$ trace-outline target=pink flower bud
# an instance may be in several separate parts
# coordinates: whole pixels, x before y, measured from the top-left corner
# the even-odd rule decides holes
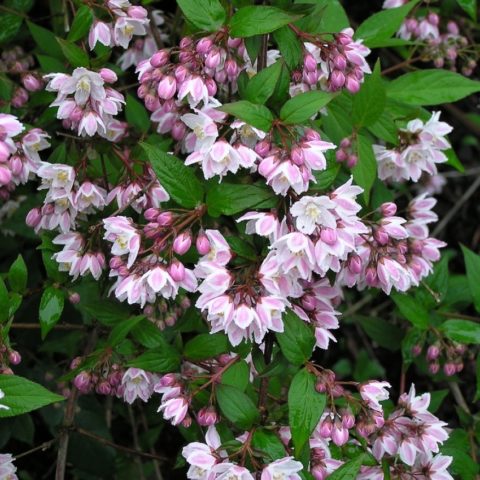
[[[221,61],[221,57],[219,49],[214,47],[210,50],[205,59],[205,63],[206,67],[214,70],[218,67]]]
[[[42,218],[41,212],[40,208],[36,207],[35,207],[28,212],[26,219],[26,223],[29,227],[34,228],[39,224]]]
[[[357,255],[354,254],[349,257],[347,265],[350,272],[354,274],[359,274],[362,270],[362,262],[361,258]]]
[[[172,76],[165,76],[160,82],[158,86],[157,92],[159,97],[163,99],[169,99],[173,97],[176,91],[176,79]]]
[[[322,422],[320,426],[319,433],[321,437],[326,438],[330,438],[332,434],[333,428],[334,427],[332,419],[330,417],[326,417]]]
[[[162,387],[171,387],[177,384],[177,378],[175,374],[173,373],[169,373],[162,376],[159,381],[159,385]]]
[[[209,37],[204,37],[199,40],[196,45],[196,51],[199,53],[203,54],[207,54],[213,46],[213,42],[211,38]]]
[[[0,165],[0,185],[6,185],[11,182],[12,176],[12,172],[6,167],[2,165]]]
[[[380,228],[375,229],[373,235],[376,241],[381,245],[385,245],[389,242],[389,238],[390,238],[388,234],[383,227],[378,227]]]
[[[170,56],[170,54],[168,50],[159,50],[149,59],[150,63],[152,67],[157,68],[161,67],[167,64],[169,60]]]
[[[311,72],[315,72],[317,69],[317,63],[314,57],[309,53],[307,53],[304,57],[304,66],[307,71]]]
[[[326,384],[322,381],[318,381],[315,386],[315,390],[319,393],[325,393],[327,389]]]
[[[5,162],[7,161],[11,154],[7,144],[5,142],[1,141],[0,142],[0,162],[4,163]]]
[[[216,411],[213,407],[209,406],[211,407],[205,407],[201,409],[198,413],[197,420],[199,425],[202,426],[206,427],[211,426],[217,423],[218,421],[218,415]]]
[[[341,45],[347,45],[351,43],[352,43],[352,37],[346,33],[344,32],[342,32],[337,34],[336,33],[335,38],[336,42]]]
[[[438,359],[438,358],[440,354],[440,350],[438,346],[436,345],[430,345],[427,350],[427,357],[426,357],[428,361],[432,361]]]
[[[347,138],[343,138],[340,143],[340,147],[343,149],[347,149],[350,148],[351,144],[351,141],[349,137],[345,137]]]
[[[181,282],[185,277],[185,268],[183,264],[181,262],[177,261],[173,261],[169,266],[167,270],[170,275],[174,281],[179,282]]]
[[[421,354],[422,350],[422,349],[421,345],[417,344],[416,344],[412,347],[411,352],[414,357],[420,356],[419,355]]]
[[[454,21],[449,21],[447,24],[447,30],[450,34],[454,35],[458,35],[459,33],[459,29],[458,24]]]
[[[186,49],[192,46],[193,46],[193,40],[189,37],[184,37],[180,40],[180,44],[179,45],[181,49]]]
[[[177,81],[177,82],[181,83],[184,81],[188,74],[188,70],[182,65],[180,65],[176,67],[174,74]]]
[[[22,77],[22,83],[26,90],[30,92],[34,92],[40,90],[42,87],[42,82],[39,78],[34,75],[30,73],[29,73]]]
[[[196,248],[199,254],[201,255],[205,255],[209,253],[211,248],[209,240],[205,233],[202,231],[200,231],[196,239]]]
[[[192,242],[191,233],[187,231],[179,234],[175,239],[172,246],[174,252],[180,255],[184,254],[188,251],[191,246]]]
[[[70,294],[68,298],[71,304],[77,304],[80,302],[81,298],[79,293],[75,292],[74,292]]]
[[[188,428],[191,426],[192,422],[192,419],[188,414],[182,421],[181,423],[183,427]]]
[[[333,70],[330,76],[330,86],[331,90],[335,91],[340,89],[344,86],[346,79],[345,80],[345,75],[339,70]]]
[[[339,55],[334,56],[333,61],[335,68],[341,71],[343,71],[346,69],[347,65],[347,60],[345,56],[341,54],[337,54]]]
[[[11,103],[14,108],[20,108],[27,102],[29,97],[28,93],[24,88],[20,87],[18,87],[14,92],[13,97],[12,95]]]
[[[98,394],[105,395],[109,395],[112,391],[112,387],[108,381],[106,380],[102,380],[101,382],[97,384],[95,390]]]
[[[116,73],[112,70],[108,68],[104,68],[100,69],[99,73],[104,82],[109,83],[115,83],[118,79]]]
[[[18,155],[14,155],[9,159],[8,163],[10,167],[12,174],[16,176],[20,175],[23,169],[23,163],[21,159]]]
[[[172,126],[171,134],[174,140],[179,141],[180,141],[184,138],[186,131],[186,127],[185,125],[182,121],[178,120]]]
[[[341,163],[342,162],[343,162],[349,157],[347,153],[343,149],[339,149],[338,151],[337,149],[335,156],[337,161]]]
[[[336,421],[334,426],[332,430],[331,438],[334,444],[338,446],[342,446],[343,445],[347,442],[349,438],[349,434],[348,429],[344,428],[341,423],[340,421]]]
[[[174,217],[171,211],[165,211],[163,212],[162,212],[156,217],[156,221],[159,225],[164,227],[167,226],[171,225],[173,222]]]
[[[82,357],[78,356],[73,359],[72,360],[70,364],[70,369],[72,370],[78,368],[82,362]]]
[[[312,311],[316,308],[317,304],[315,297],[312,295],[304,295],[301,300],[302,308],[303,308],[308,311]]]
[[[295,147],[293,148],[292,148],[290,153],[290,157],[294,164],[298,166],[302,166],[304,163],[304,158],[303,153],[301,148]]]
[[[115,270],[119,268],[124,265],[124,264],[123,260],[119,257],[117,256],[115,256],[111,258],[109,262],[109,265],[111,269]]]
[[[255,147],[255,152],[262,157],[264,157],[267,155],[271,148],[271,143],[265,140],[261,140],[263,141],[258,142]]]
[[[380,207],[380,211],[383,217],[390,217],[395,215],[397,211],[397,207],[395,203],[391,202],[384,202]]]
[[[345,82],[345,87],[349,92],[354,94],[358,92],[360,89],[360,84],[356,77],[351,75],[347,75]]]
[[[210,78],[206,78],[205,81],[205,83],[209,96],[215,96],[218,90],[217,85],[214,79]]]
[[[378,279],[376,269],[372,266],[371,266],[367,268],[365,275],[365,280],[368,286],[372,287],[376,287],[378,282]]]
[[[428,367],[430,373],[434,375],[438,373],[440,369],[440,365],[437,361],[430,363]]]
[[[74,378],[73,383],[78,390],[82,393],[86,393],[90,390],[91,386],[91,374],[85,371],[80,373]]]
[[[436,26],[438,26],[440,22],[440,18],[439,18],[438,14],[434,13],[435,12],[431,12],[427,15],[427,19],[430,24]]]
[[[347,167],[349,168],[353,168],[357,165],[358,161],[358,159],[357,155],[353,154],[351,154],[348,156],[347,163]]]
[[[315,465],[310,471],[311,475],[313,476],[315,480],[324,480],[327,478],[328,474],[327,468],[321,465]]]
[[[147,221],[155,221],[160,213],[159,209],[153,208],[149,208],[144,212],[144,216]]]
[[[443,368],[443,370],[446,376],[453,376],[456,372],[456,366],[455,364],[451,362],[446,362]]]
[[[355,424],[355,417],[351,411],[346,410],[341,413],[342,423],[343,427],[347,429],[351,429]]]
[[[12,365],[16,365],[20,364],[22,359],[20,354],[18,351],[12,350],[11,350],[8,355],[9,361]]]

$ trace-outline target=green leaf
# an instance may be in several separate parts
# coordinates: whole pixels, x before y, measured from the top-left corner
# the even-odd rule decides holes
[[[477,20],[477,0],[457,0],[458,5],[471,17],[474,22],[478,21]]]
[[[59,320],[63,311],[64,305],[64,294],[62,290],[50,286],[45,289],[41,298],[39,310],[39,320],[41,328],[41,334],[43,340],[48,333],[56,324]]]
[[[159,328],[148,319],[145,318],[142,320],[131,329],[131,336],[139,343],[145,347],[149,349],[168,348],[169,345],[165,338],[163,333],[159,329]]]
[[[226,239],[231,249],[236,255],[253,261],[257,261],[257,255],[255,250],[253,246],[240,238],[241,237],[237,236],[225,236],[225,240]]]
[[[125,113],[127,122],[131,125],[137,130],[144,133],[148,131],[150,126],[150,119],[148,114],[145,108],[135,97],[128,93],[126,98]]]
[[[221,334],[205,334],[197,335],[186,343],[184,348],[183,355],[187,358],[194,361],[207,359],[227,352],[229,350],[229,346],[226,335]]]
[[[180,365],[181,358],[178,352],[171,346],[167,344],[166,346],[158,349],[148,351],[126,364],[129,366],[143,369],[150,372],[161,373],[166,373],[174,371],[177,371]]]
[[[381,318],[362,316],[358,318],[361,327],[364,329],[368,336],[380,346],[392,351],[397,351],[400,347],[400,342],[402,339],[404,334],[402,329]]]
[[[248,124],[261,130],[268,132],[271,128],[273,120],[273,116],[269,109],[262,105],[258,105],[245,100],[241,100],[236,102],[226,104],[217,109],[230,114],[242,120]]]
[[[259,420],[259,413],[257,408],[249,396],[237,388],[230,385],[225,385],[219,384],[216,388],[216,399],[223,415],[240,429],[245,430],[250,429],[253,424]]]
[[[429,324],[429,314],[425,307],[412,297],[406,294],[401,294],[396,292],[392,292],[391,297],[399,309],[402,315],[413,325],[419,329],[425,330]]]
[[[447,160],[446,164],[451,166],[457,170],[462,173],[466,170],[465,169],[463,165],[457,155],[455,151],[451,148],[444,151],[445,155],[446,155],[448,160]]]
[[[371,44],[388,39],[397,32],[409,12],[421,0],[415,0],[397,8],[383,10],[370,16],[356,29],[355,36],[356,39],[363,39],[365,46],[371,46]]]
[[[71,42],[75,42],[83,38],[88,34],[94,18],[92,8],[83,4],[78,10],[73,20],[71,28],[69,34],[68,32],[67,40]]]
[[[293,444],[295,449],[295,456],[299,458],[311,434],[317,425],[325,407],[326,400],[325,395],[317,392],[315,388],[316,377],[305,369],[300,369],[293,378],[288,393],[289,424],[291,431]]]
[[[10,13],[2,13],[0,16],[0,44],[6,43],[12,40],[18,32],[22,24],[23,20],[21,16]]]
[[[425,69],[407,73],[395,79],[387,85],[387,95],[391,98],[413,105],[435,105],[457,101],[472,94],[480,91],[480,82],[469,79],[464,76],[454,72],[440,69]]]
[[[6,287],[5,283],[2,277],[0,277],[0,323],[6,322],[9,318],[10,302],[8,291]]]
[[[10,417],[23,414],[55,402],[65,401],[64,397],[53,393],[44,388],[44,387],[25,378],[14,375],[0,375],[0,389],[6,395],[0,400],[0,404],[7,406],[8,409],[0,408],[0,418]]]
[[[114,347],[121,343],[127,336],[132,329],[143,320],[146,318],[142,315],[130,317],[118,323],[111,331],[109,336],[107,340],[107,344],[112,347]]]
[[[381,70],[379,61],[377,61],[373,73],[367,77],[360,90],[353,98],[353,103],[352,120],[354,125],[358,128],[373,125],[379,119],[385,108],[386,100],[386,92],[384,83],[381,77]]]
[[[264,459],[270,462],[277,459],[284,458],[286,455],[285,448],[278,436],[272,431],[264,429],[257,429],[254,433],[252,439],[252,445],[255,450],[261,452]]]
[[[476,364],[476,389],[474,398],[474,402],[478,401],[480,398],[480,355],[477,355]]]
[[[221,214],[230,215],[234,215],[248,209],[270,208],[275,207],[278,201],[272,190],[265,186],[246,184],[232,184],[222,183],[213,185],[208,191],[206,201],[208,208],[209,215],[216,217]]]
[[[448,469],[449,473],[456,475],[462,480],[475,480],[479,471],[479,465],[472,458],[468,452],[470,452],[470,442],[468,433],[466,431],[459,429],[455,429],[450,433],[449,437],[440,448],[440,453],[453,457],[452,465]]]
[[[350,26],[350,23],[347,15],[339,0],[308,0],[308,3],[312,3],[315,4],[315,10],[310,14],[295,23],[295,25],[301,30],[310,33],[323,33],[327,32],[332,33],[336,33]]]
[[[273,32],[273,36],[283,57],[290,70],[294,70],[303,60],[303,47],[298,37],[287,25]]]
[[[328,480],[355,480],[358,474],[363,463],[366,459],[366,454],[362,453],[357,457],[347,462],[328,476]]]
[[[89,67],[89,57],[87,53],[82,49],[73,43],[69,42],[57,37],[57,42],[58,42],[65,57],[73,67]]]
[[[54,34],[50,31],[42,27],[28,21],[27,20],[27,25],[34,40],[37,46],[43,51],[47,54],[53,57],[63,60],[64,56],[61,48]]]
[[[230,21],[230,35],[233,37],[248,37],[272,32],[300,18],[303,15],[292,14],[273,6],[255,6],[251,5],[240,8],[233,16]]]
[[[259,104],[264,104],[273,94],[281,73],[282,67],[282,62],[278,61],[267,68],[263,69],[251,78],[247,85],[245,93],[246,99],[251,102]]]
[[[317,90],[316,90],[297,95],[286,102],[282,107],[280,111],[280,119],[286,124],[296,124],[305,122],[315,115],[337,95]]]
[[[465,344],[480,344],[480,324],[471,321],[458,319],[452,319],[444,322],[439,328],[445,336],[457,342]]]
[[[476,311],[480,313],[480,256],[472,251],[463,245],[461,246],[464,258],[465,263],[468,282],[471,293]]]
[[[358,135],[356,144],[358,160],[356,165],[352,169],[353,179],[356,184],[363,188],[363,195],[366,203],[369,204],[370,193],[376,178],[377,178],[377,162],[373,150],[372,143],[366,136]]]
[[[300,365],[306,362],[310,357],[315,344],[315,337],[311,328],[290,309],[283,315],[284,327],[284,333],[276,333],[276,337],[284,356],[294,365]]]
[[[249,380],[250,374],[250,369],[248,365],[244,360],[240,360],[231,365],[228,369],[223,372],[221,378],[221,384],[234,386],[235,387],[244,392],[250,382]]]
[[[221,3],[217,0],[177,0],[177,3],[185,16],[191,23],[201,30],[212,32],[219,30],[221,26],[225,23],[226,17],[226,13]]]
[[[28,277],[27,267],[23,258],[20,254],[19,254],[16,260],[12,264],[9,270],[8,274],[8,278],[11,289],[16,292],[21,293],[25,291],[27,284],[27,275]]]
[[[202,202],[204,194],[203,185],[195,175],[194,170],[186,165],[178,158],[159,149],[159,148],[144,142],[140,144],[145,151],[153,169],[157,176],[161,184],[170,195],[175,202],[185,208],[194,208]]]

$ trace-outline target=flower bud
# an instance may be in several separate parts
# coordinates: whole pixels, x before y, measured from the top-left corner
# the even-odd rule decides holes
[[[160,82],[157,89],[158,96],[163,99],[169,99],[173,97],[176,91],[176,81],[174,77],[169,75],[164,77]]]
[[[35,92],[42,89],[42,82],[39,78],[34,75],[30,73],[29,73],[22,77],[22,83],[26,90],[30,92]]]
[[[175,239],[172,246],[174,252],[180,255],[184,254],[188,251],[191,246],[192,242],[191,233],[188,231],[179,234]]]
[[[427,357],[426,357],[428,361],[432,361],[438,359],[438,358],[440,354],[440,350],[438,346],[436,345],[430,345],[427,350]]]
[[[169,266],[167,270],[170,275],[174,281],[179,282],[183,281],[185,277],[185,269],[184,265],[180,262],[174,260]]]
[[[22,359],[20,354],[18,351],[12,350],[11,350],[8,355],[9,361],[12,365],[16,365],[20,364]]]
[[[42,216],[40,208],[36,207],[29,211],[26,217],[26,222],[27,226],[33,228],[37,227],[40,222],[42,218]]]
[[[196,239],[196,248],[199,254],[201,255],[205,255],[209,253],[211,249],[210,243],[208,238],[202,230],[198,235]]]
[[[446,376],[453,376],[456,372],[456,366],[455,364],[451,362],[448,362],[444,364],[443,370]]]
[[[100,69],[99,73],[104,82],[109,83],[115,83],[118,79],[116,73],[112,70],[108,68],[104,68]]]
[[[86,393],[90,390],[91,384],[91,377],[90,373],[84,371],[80,373],[74,378],[73,383],[78,390],[82,393]]]
[[[437,361],[433,361],[435,362],[430,363],[428,367],[430,373],[434,375],[438,373],[440,369],[440,365]]]
[[[79,303],[81,299],[80,294],[76,292],[74,292],[70,294],[68,298],[70,303],[74,305]]]
[[[334,427],[332,419],[330,417],[326,417],[322,422],[320,426],[319,433],[322,438],[330,438],[332,434],[333,428]]]
[[[216,411],[213,407],[209,406],[211,407],[205,407],[201,409],[198,413],[197,420],[199,425],[202,426],[206,427],[211,426],[217,423],[218,421],[218,415]]]

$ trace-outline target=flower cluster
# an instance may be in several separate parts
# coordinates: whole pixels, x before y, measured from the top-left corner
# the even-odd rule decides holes
[[[31,129],[20,137],[20,135],[25,129],[24,125],[13,115],[0,113],[0,197],[4,200],[8,199],[11,193],[18,185],[26,183],[37,171],[41,164],[41,162],[38,152],[49,147],[48,136],[43,130],[36,128]]]
[[[81,136],[91,136],[98,134],[107,139],[113,141],[117,139],[122,130],[114,118],[123,108],[124,96],[104,83],[110,84],[117,81],[117,76],[113,71],[107,68],[103,68],[97,73],[81,67],[75,69],[71,75],[61,73],[49,74],[44,77],[49,81],[46,87],[47,91],[57,92],[57,97],[51,106],[58,107],[57,118],[62,120],[64,127],[75,131]]]
[[[18,480],[18,476],[16,475],[17,467],[13,464],[14,458],[11,454],[0,454],[0,478],[7,480]]]
[[[10,100],[12,107],[17,108],[22,108],[27,104],[30,94],[38,91],[43,88],[43,80],[37,71],[33,68],[35,63],[32,55],[28,54],[19,45],[12,48],[3,50],[0,56],[0,71],[8,76],[9,80],[13,81],[15,86]]]
[[[292,75],[292,83],[290,89],[292,95],[319,87],[331,91],[338,91],[344,88],[351,93],[357,93],[366,73],[371,73],[371,69],[365,59],[371,51],[362,44],[362,40],[353,40],[353,29],[348,28],[334,35],[333,41],[311,35],[301,34],[307,40],[304,44],[303,70],[294,71]]]
[[[411,120],[404,129],[399,129],[399,146],[393,149],[389,149],[381,145],[374,145],[374,150],[378,164],[378,174],[380,179],[398,182],[406,180],[418,181],[423,173],[433,176],[437,174],[437,164],[447,162],[447,157],[444,152],[451,147],[445,136],[452,131],[452,127],[447,123],[440,121],[440,112],[434,112],[429,120],[425,123],[419,119]]]
[[[418,286],[421,280],[432,271],[433,263],[440,258],[439,248],[445,247],[445,243],[429,236],[428,224],[435,221],[437,217],[432,210],[437,201],[423,194],[410,202],[407,208],[406,218],[396,216],[397,208],[396,203],[385,203],[380,207],[381,219],[376,222],[371,221],[369,234],[361,236],[355,252],[349,256],[348,260],[338,278],[340,284],[351,286],[356,285],[361,289],[367,286],[380,288],[389,295],[393,287],[399,291],[405,291],[414,286]]]
[[[127,49],[133,37],[146,35],[149,22],[147,10],[141,6],[133,5],[127,0],[108,0],[101,3],[101,7],[113,18],[113,22],[105,22],[98,19],[95,19],[90,29],[88,40],[89,46],[92,51],[98,42],[107,47],[114,46],[118,46]]]

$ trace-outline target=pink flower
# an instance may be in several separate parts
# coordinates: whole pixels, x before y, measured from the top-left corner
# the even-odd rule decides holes
[[[185,418],[187,414],[188,410],[188,403],[185,398],[181,396],[165,399],[166,395],[163,396],[162,403],[158,409],[158,412],[163,412],[163,416],[165,420],[168,420],[175,426],[181,423]]]
[[[7,480],[19,480],[16,474],[17,468],[13,463],[14,458],[11,454],[0,454],[0,478]]]
[[[140,236],[133,224],[132,220],[123,216],[118,216],[116,217],[110,217],[103,219],[105,230],[104,239],[113,243],[111,251],[113,255],[123,256],[122,255],[128,254],[128,258],[127,267],[129,268],[134,263],[139,251],[141,241]]]
[[[299,462],[294,460],[293,457],[286,457],[281,459],[276,460],[265,467],[262,472],[261,476],[261,480],[276,480],[284,478],[290,480],[301,480],[301,477],[296,473],[303,470],[303,465]]]
[[[141,369],[134,368],[127,369],[122,378],[122,385],[124,389],[123,394],[124,399],[127,403],[132,404],[136,398],[140,398],[144,402],[148,401],[153,392],[153,379],[151,374]]]
[[[88,41],[90,50],[93,50],[97,42],[102,44],[107,47],[110,47],[112,43],[112,29],[111,25],[100,21],[95,21],[92,25],[89,32]]]
[[[216,480],[229,480],[233,479],[238,480],[254,480],[254,478],[250,472],[244,467],[239,466],[232,463],[224,462],[226,463],[220,463],[213,467],[212,471],[215,475],[213,478]]]
[[[360,385],[359,389],[362,399],[374,410],[382,412],[382,408],[379,402],[385,400],[389,398],[389,393],[386,389],[392,386],[387,382],[371,381]]]

